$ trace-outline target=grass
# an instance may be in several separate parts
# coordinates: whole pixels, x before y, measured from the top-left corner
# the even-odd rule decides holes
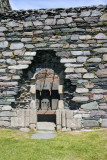
[[[88,132],[82,132],[76,133],[78,132],[64,133],[66,132],[60,133],[58,131],[58,135],[56,138],[48,140],[44,140],[30,139],[31,133],[24,133],[17,130],[0,129],[0,160],[106,160],[107,158],[107,129],[103,130]]]

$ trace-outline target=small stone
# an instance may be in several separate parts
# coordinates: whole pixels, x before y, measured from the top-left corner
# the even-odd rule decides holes
[[[4,37],[0,37],[0,41],[5,41],[6,39]]]
[[[82,96],[78,97],[73,97],[72,101],[78,102],[82,102],[89,101],[89,97],[85,96]]]
[[[107,39],[107,36],[102,33],[97,34],[94,38],[97,39]]]
[[[87,73],[83,75],[83,78],[92,79],[90,78],[95,78],[95,75],[92,73]]]
[[[90,9],[89,11],[85,11],[81,12],[81,16],[80,14],[81,17],[86,17],[90,16]]]
[[[93,88],[94,87],[94,83],[90,82],[85,82],[84,85],[86,88]]]
[[[8,111],[2,111],[4,112],[0,112],[0,117],[15,117],[16,116],[16,112]]]
[[[102,21],[107,21],[107,13],[106,13],[102,15],[100,19]]]
[[[83,40],[87,39],[85,40],[91,39],[91,36],[89,35],[81,35],[80,34],[79,39]]]
[[[65,74],[66,73],[74,72],[74,68],[66,68],[65,70]]]
[[[105,111],[100,111],[102,110],[98,111],[91,111],[90,115],[91,117],[98,116],[106,116],[106,115]]]
[[[78,73],[84,73],[88,71],[84,68],[75,68],[75,72]]]
[[[60,61],[60,63],[65,63],[76,62],[76,58],[67,58],[69,59],[65,58],[62,58]]]
[[[68,67],[82,67],[84,65],[82,64],[75,64],[67,63],[63,66]]]
[[[33,36],[33,32],[25,32],[24,31],[23,36]]]
[[[76,92],[79,93],[88,93],[89,91],[89,89],[85,88],[76,88]]]
[[[82,77],[81,73],[77,74],[72,74],[66,75],[66,79],[70,79],[77,78],[82,78]]]
[[[28,56],[35,56],[36,54],[36,52],[25,52],[25,54],[23,55]]]
[[[65,24],[65,20],[63,19],[59,19],[58,21],[57,19],[57,24],[62,25],[60,24]]]
[[[74,34],[74,35],[71,36],[71,40],[78,40],[79,39],[79,35]]]
[[[101,53],[106,53],[107,52],[107,48],[98,48],[93,50],[96,52]]]
[[[0,27],[0,32],[3,32],[9,30],[5,27]]]
[[[8,46],[8,41],[2,41],[4,42],[0,42],[0,48],[7,48]]]
[[[88,23],[98,22],[98,17],[85,17],[84,20]]]
[[[8,59],[5,61],[9,64],[13,64],[11,65],[16,64],[16,60],[11,59]]]
[[[6,121],[0,121],[0,126],[5,127],[6,127],[10,126],[10,122]]]
[[[73,129],[80,129],[81,127],[81,119],[77,119],[73,118],[74,119],[67,119],[67,127]]]
[[[53,44],[49,46],[52,48],[60,48],[61,47],[62,49],[63,45],[64,44]]]
[[[26,48],[30,49],[34,48],[34,45],[30,44],[26,44],[25,47]]]
[[[28,128],[20,128],[20,131],[23,132],[30,132],[30,129]]]
[[[7,105],[5,106],[4,107],[3,105],[2,110],[7,111],[13,110],[12,109],[12,107]]]
[[[78,58],[77,56],[77,62],[81,62],[82,63],[86,62],[86,61],[88,57],[83,56],[79,56]]]
[[[13,21],[10,22],[9,23],[8,21],[7,26],[12,27],[20,26],[19,25],[19,24]]]
[[[78,46],[76,44],[72,44],[68,47],[72,48],[76,48]]]
[[[44,32],[41,30],[38,30],[34,31],[34,34],[42,34]]]
[[[101,12],[96,10],[95,10],[93,11],[92,12],[92,16],[91,14],[92,17],[97,16],[101,16]]]
[[[42,16],[41,14],[41,18],[45,19],[49,16],[47,14],[43,14]]]
[[[14,69],[18,70],[22,69],[26,69],[30,66],[26,65],[16,65],[14,66],[9,66],[8,69]]]
[[[24,27],[29,27],[33,26],[32,22],[30,20],[29,22],[25,22],[23,23]]]
[[[99,100],[104,98],[105,97],[101,94],[93,94],[92,96],[91,94],[91,99],[95,100]]]
[[[103,57],[103,61],[107,61],[107,54],[104,54]]]
[[[36,26],[42,26],[44,24],[42,22],[37,20],[38,21],[34,21],[33,24]]]
[[[45,23],[47,26],[50,25],[55,25],[56,23],[56,19],[47,19],[46,18]]]
[[[46,26],[45,25],[44,30],[50,30],[52,28],[50,26]]]
[[[99,77],[103,77],[101,78],[107,77],[107,68],[99,70],[96,72],[96,75]]]
[[[89,44],[78,44],[78,47],[86,48],[89,47]]]
[[[22,49],[24,46],[24,44],[22,43],[12,43],[10,46],[11,51],[12,50],[17,49]]]
[[[21,41],[24,42],[28,42],[32,40],[31,38],[22,38]]]
[[[65,17],[65,22],[68,24],[74,21],[72,19],[71,17],[67,17],[66,19]]]
[[[3,54],[1,55],[9,57],[13,56],[13,53],[11,52],[7,52],[5,51],[1,53]]]
[[[81,108],[87,110],[94,110],[98,109],[98,103],[95,101],[93,102],[81,105]]]
[[[66,17],[67,15],[67,13],[65,12],[63,12],[59,14],[63,17]]]
[[[78,55],[76,56],[81,55],[90,55],[90,51],[71,51],[71,55]]]
[[[107,91],[107,90],[101,89],[92,89],[92,93],[106,93]]]
[[[97,62],[97,63],[101,62],[101,58],[91,58],[86,61],[88,62]]]
[[[25,51],[23,50],[15,50],[14,53],[14,55],[18,56],[16,55],[20,56],[24,55]]]

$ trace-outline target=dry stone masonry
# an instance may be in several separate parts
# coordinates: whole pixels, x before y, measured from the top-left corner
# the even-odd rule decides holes
[[[36,128],[37,124],[37,116],[36,95],[38,91],[36,84],[37,77],[41,72],[40,78],[49,73],[47,77],[49,83],[52,78],[52,74],[59,79],[58,83],[59,87],[59,94],[60,96],[58,108],[56,110],[56,121],[57,129],[64,131],[74,129],[88,128],[103,127],[107,127],[107,6],[100,5],[98,6],[63,9],[64,8],[54,9],[26,10],[10,11],[4,13],[0,12],[0,127],[16,128],[27,127]]]

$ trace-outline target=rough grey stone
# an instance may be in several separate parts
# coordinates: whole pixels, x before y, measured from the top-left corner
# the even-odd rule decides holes
[[[73,118],[74,119],[67,119],[67,127],[73,129],[80,129],[81,127],[81,119],[77,119]]]
[[[97,34],[94,38],[97,39],[107,39],[107,36],[102,33]]]
[[[1,55],[9,57],[13,56],[13,54],[14,53],[5,51],[1,53],[3,54]]]
[[[95,78],[95,77],[94,73],[85,73],[83,76],[83,78],[88,78],[86,79],[94,78]]]
[[[59,61],[62,63],[65,63],[76,62],[76,58],[67,58],[69,59],[65,58],[63,58]]]
[[[51,131],[52,132],[47,131],[49,132],[45,131],[38,131],[37,133],[32,135],[31,138],[34,139],[51,139],[56,137],[57,135],[57,134]]]
[[[10,22],[9,23],[8,21],[7,26],[12,27],[20,26],[18,25],[19,24],[13,21]]]
[[[58,21],[57,19],[57,24],[65,24],[65,20],[63,19],[59,19]]]
[[[78,55],[76,56],[81,55],[90,55],[90,51],[71,51],[72,56],[73,55]]]
[[[103,61],[107,61],[107,54],[104,54],[103,57]]]
[[[72,19],[71,17],[67,17],[66,19],[65,17],[65,22],[68,24],[74,21]]]
[[[12,43],[10,46],[11,51],[12,50],[17,49],[22,49],[24,46],[24,44],[22,43]]]
[[[91,111],[90,115],[91,117],[96,116],[105,116],[106,115],[105,111],[100,111],[102,110],[98,111]]]
[[[81,109],[82,108],[86,110],[94,110],[98,109],[98,104],[95,100],[95,102],[93,102],[81,105]]]
[[[0,42],[0,48],[4,48],[8,47],[8,41],[2,41],[4,42]]]
[[[12,107],[8,105],[4,105],[2,108],[2,110],[7,111],[13,110],[12,109]]]
[[[15,117],[16,116],[16,112],[7,111],[3,111],[1,112],[0,113],[0,117]]]
[[[84,120],[83,122],[83,126],[86,127],[98,127],[99,125],[97,121],[93,120]]]
[[[106,53],[107,52],[107,48],[97,48],[99,49],[94,49],[95,52],[102,53]]]
[[[36,52],[25,52],[25,54],[23,55],[28,56],[35,56],[36,54]]]
[[[94,10],[93,12],[92,10],[92,15],[90,16],[101,16],[101,12],[100,11]]]
[[[88,93],[90,91],[86,88],[76,88],[76,92],[79,93]]]
[[[10,122],[6,121],[0,121],[0,126],[5,127],[6,127],[10,126]]]
[[[55,25],[56,23],[56,19],[46,19],[45,22],[46,25]]]
[[[99,100],[104,98],[105,97],[101,94],[93,94],[92,99],[95,100]]]
[[[85,40],[91,39],[91,36],[89,35],[81,35],[80,34],[79,39],[83,40],[87,39]]]
[[[37,20],[32,23],[36,26],[42,26],[44,24],[40,21]]]
[[[102,125],[101,126],[105,128],[107,128],[107,119],[102,119]]]
[[[74,97],[73,96],[72,101],[79,102],[84,102],[89,100],[89,97],[85,96],[81,96],[79,97]]]
[[[88,62],[97,62],[97,63],[101,62],[101,58],[91,58],[86,61]]]
[[[63,12],[59,14],[63,17],[66,17],[67,15],[67,13],[65,12]]]
[[[9,66],[8,69],[17,69],[15,70],[25,69],[29,67],[28,65],[17,65],[13,66]]]
[[[11,65],[16,64],[16,60],[11,59],[8,59],[5,61],[9,64],[13,64]]]
[[[20,128],[20,131],[23,132],[30,132],[30,129],[28,128]]]
[[[81,62],[82,63],[86,62],[86,61],[88,57],[82,56],[78,56],[77,58],[77,62]]]
[[[72,119],[73,117],[73,111],[69,110],[67,110],[66,109],[65,114],[66,119]]]
[[[79,35],[74,34],[74,35],[71,36],[71,40],[78,40],[79,39]]]
[[[6,31],[9,30],[5,27],[0,27],[0,32]]]
[[[84,17],[90,16],[90,9],[89,11],[85,11],[81,12],[81,15],[79,16]]]
[[[84,73],[88,71],[84,68],[75,68],[75,72],[78,73]]]
[[[104,14],[100,17],[101,22],[102,21],[106,21],[107,19],[107,13],[106,13]]]
[[[34,45],[30,44],[26,44],[25,47],[29,49],[35,48],[34,47]]]
[[[103,77],[101,78],[106,77],[107,77],[107,68],[99,70],[96,72],[96,75],[99,77]]]

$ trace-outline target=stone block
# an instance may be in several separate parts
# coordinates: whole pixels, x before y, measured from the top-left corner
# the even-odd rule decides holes
[[[71,51],[71,55],[77,55],[75,56],[82,55],[90,55],[90,51]]]
[[[61,125],[61,110],[56,110],[56,123],[57,125]]]
[[[76,58],[63,58],[59,61],[62,63],[69,63],[74,62],[75,63],[76,62]]]
[[[4,42],[0,42],[0,48],[7,48],[8,46],[8,41],[2,41]]]
[[[93,127],[98,127],[99,125],[98,121],[94,120],[83,120],[83,125],[85,128],[90,127],[90,128]]]
[[[36,86],[35,85],[31,85],[30,88],[30,93],[32,94],[36,94]]]
[[[56,19],[53,19],[49,18],[51,19],[46,19],[45,22],[46,25],[55,25],[56,23]]]
[[[107,61],[107,54],[104,54],[103,57],[103,61]]]
[[[107,68],[99,70],[96,72],[96,74],[98,77],[103,78],[107,77]]]
[[[20,128],[20,131],[23,132],[30,132],[30,129],[28,128]]]
[[[64,101],[63,100],[59,100],[58,103],[58,107],[59,109],[63,109],[64,107]]]
[[[91,36],[89,35],[81,35],[80,34],[79,39],[83,40],[88,39],[86,40],[91,39]]]
[[[66,110],[65,113],[66,119],[72,119],[73,117],[73,111],[70,110]]]
[[[91,111],[90,114],[91,117],[98,116],[106,116],[106,115],[105,111],[99,110],[95,111]]]
[[[65,20],[63,19],[59,19],[58,21],[57,19],[57,24],[62,25],[60,24],[65,24]]]
[[[13,66],[8,66],[8,69],[16,69],[14,70],[26,69],[30,66],[28,65],[17,65]]]
[[[36,124],[37,122],[37,110],[32,108],[32,109],[29,110],[30,114],[29,121],[30,124]]]
[[[59,85],[58,88],[58,92],[59,94],[63,94],[63,85]]]
[[[24,44],[22,43],[13,43],[10,45],[10,49],[13,50],[18,49],[22,49],[24,46]]]
[[[79,40],[79,35],[74,34],[74,35],[71,36],[71,40]]]
[[[19,26],[19,24],[13,21],[11,21],[7,23],[7,26],[11,27],[15,27]]]
[[[96,48],[98,49],[93,49],[93,51],[100,53],[106,53],[107,52],[107,48]]]
[[[0,27],[0,32],[3,32],[9,30],[5,27]]]
[[[101,58],[91,58],[86,61],[89,62],[97,63],[101,62]]]
[[[107,39],[107,36],[102,33],[97,34],[94,38],[97,39]]]
[[[0,121],[0,127],[9,127],[10,126],[10,122],[6,121]]]
[[[23,55],[28,56],[35,56],[36,54],[36,52],[25,52],[25,54]]]
[[[101,12],[96,10],[92,11],[92,12],[91,16],[94,17],[101,16]]]
[[[36,104],[35,100],[31,100],[30,104],[30,108],[36,108]]]
[[[12,110],[12,107],[8,105],[4,105],[2,108],[3,111],[8,111]]]
[[[66,73],[74,72],[74,68],[66,68],[65,70],[65,74]]]
[[[66,117],[65,110],[62,110],[62,127],[66,127]]]
[[[44,24],[40,21],[37,20],[33,22],[34,26],[42,26]]]
[[[67,119],[67,127],[73,129],[80,129],[82,125],[81,123],[81,119],[76,119],[72,118],[74,119]]]
[[[86,73],[88,71],[84,68],[75,68],[75,72],[78,73]]]
[[[107,13],[103,14],[100,18],[101,21],[107,21]]]
[[[18,84],[18,82],[0,82],[0,86],[17,86]]]
[[[105,128],[107,128],[107,119],[102,119],[102,125],[101,126]]]
[[[73,20],[71,17],[67,17],[66,19],[65,17],[65,22],[68,24],[74,21]]]
[[[93,90],[90,92],[94,93],[98,93],[96,94],[101,93],[106,93],[107,91],[107,90],[101,89],[91,89]]]
[[[89,101],[89,97],[85,96],[82,96],[78,97],[73,97],[72,101],[79,102],[84,102]]]
[[[66,79],[71,79],[78,78],[82,78],[82,77],[81,73],[77,74],[72,74],[66,75]]]
[[[77,62],[83,63],[86,62],[86,61],[88,57],[84,56],[78,56],[77,58]]]
[[[94,110],[98,109],[98,103],[95,101],[93,102],[81,105],[81,108],[87,110]]]
[[[83,75],[83,77],[84,79],[88,79],[95,78],[95,77],[94,73],[87,73]]]
[[[16,112],[10,111],[3,111],[1,112],[0,113],[0,117],[15,117],[16,116]]]
[[[80,18],[81,17],[86,17],[90,16],[90,12],[91,14],[90,9],[89,11],[85,11],[81,12]]]
[[[99,100],[104,98],[105,97],[101,94],[93,94],[91,97],[91,99],[95,100]]]
[[[75,64],[67,63],[63,66],[68,67],[82,67],[84,65],[82,64]]]
[[[30,21],[28,22],[24,22],[23,25],[25,27],[29,27],[33,26],[32,22]]]
[[[76,88],[76,92],[79,93],[88,93],[89,91],[89,89],[85,88]]]

